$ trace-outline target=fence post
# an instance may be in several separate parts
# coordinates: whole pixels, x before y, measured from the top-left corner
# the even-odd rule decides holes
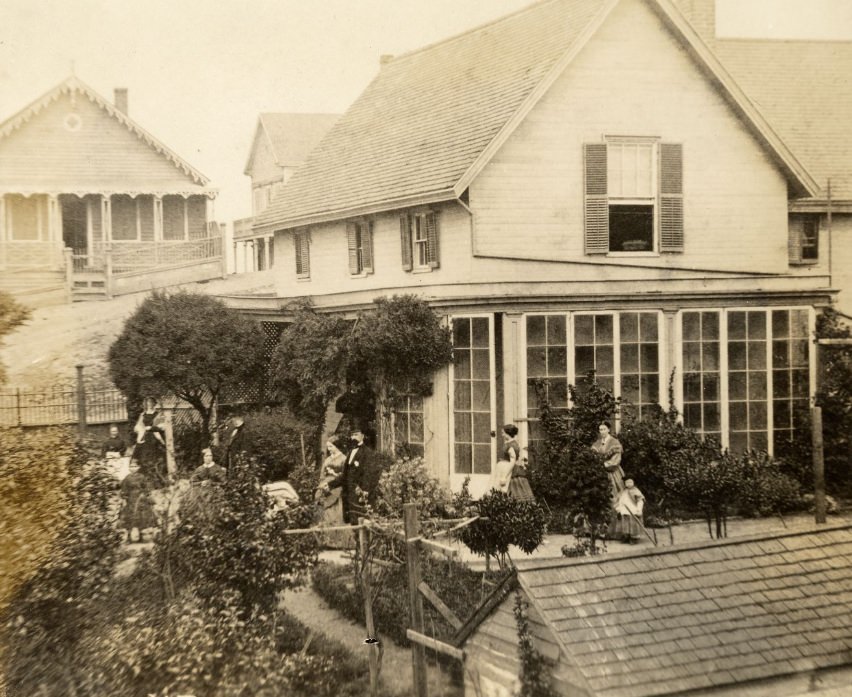
[[[171,478],[175,478],[177,470],[175,458],[174,447],[173,409],[163,409],[164,421],[164,426],[166,446],[166,458],[167,472]]]
[[[73,277],[74,273],[73,250],[69,247],[63,247],[63,258],[65,274],[65,282],[67,298],[68,302],[71,302],[73,298]]]
[[[21,395],[20,392],[20,388],[16,388],[16,407],[17,425],[20,427],[22,424]]]
[[[85,436],[86,432],[87,419],[86,414],[86,399],[84,381],[84,365],[76,365],[77,377],[76,389],[77,395],[77,415],[78,433],[81,437]]]
[[[112,298],[113,263],[112,254],[112,245],[108,244],[105,251],[105,292],[108,298]]]
[[[821,407],[816,406],[811,408],[812,442],[812,456],[814,480],[815,523],[820,524],[826,524],[826,500],[823,443],[823,432]]]
[[[421,582],[420,563],[420,545],[416,539],[419,535],[419,521],[417,508],[415,503],[405,503],[404,507],[404,528],[406,543],[406,555],[407,561],[411,628],[418,633],[424,633],[424,614],[423,601],[418,588]],[[428,697],[425,646],[416,642],[411,642],[412,657],[414,697]]]

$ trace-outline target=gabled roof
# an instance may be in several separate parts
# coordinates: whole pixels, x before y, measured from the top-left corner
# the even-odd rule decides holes
[[[200,186],[205,187],[209,184],[208,178],[184,160],[125,114],[83,82],[73,75],[0,124],[0,140],[8,137],[23,126],[33,117],[64,95],[77,93],[84,96],[112,118],[119,122],[141,141],[168,160],[176,167]]]
[[[852,664],[852,524],[844,525],[625,553],[531,565],[518,570],[519,584],[597,696],[630,697],[671,694]]]
[[[724,39],[715,37],[713,22],[715,0],[677,0],[689,19],[696,18],[695,23],[705,41],[766,117],[776,131],[797,155],[822,189],[820,196],[825,199],[827,179],[831,178],[832,196],[835,200],[852,201],[852,128],[849,121],[852,116],[852,41],[806,41],[755,39]]]
[[[287,187],[257,219],[254,227],[281,229],[418,204],[457,199],[472,180],[582,48],[620,0],[546,0],[480,28],[389,61],[292,178]],[[657,13],[695,59],[784,172],[798,196],[815,193],[817,185],[669,0],[643,0]]]
[[[339,119],[341,114],[263,113],[259,115],[254,140],[244,172],[249,176],[259,139],[265,137],[277,164],[281,167],[295,167],[301,165],[311,152]]]

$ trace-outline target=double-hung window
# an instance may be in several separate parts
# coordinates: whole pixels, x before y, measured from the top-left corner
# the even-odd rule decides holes
[[[682,196],[683,160],[682,145],[661,143],[656,138],[610,137],[603,142],[586,144],[584,148],[585,188],[584,222],[585,226],[585,252],[589,254],[683,252],[683,200]]]
[[[350,274],[354,276],[373,273],[373,257],[372,248],[373,226],[372,220],[350,222],[347,226],[347,237],[349,268]]]
[[[439,264],[439,237],[438,218],[437,213],[430,211],[416,213],[402,214],[400,219],[401,248],[403,269],[407,271],[423,271],[438,268]]]
[[[307,230],[293,232],[295,258],[296,276],[300,279],[306,279],[310,278],[310,236]]]
[[[788,244],[789,260],[790,264],[816,264],[819,259],[819,218],[812,215],[795,215],[790,217],[789,224],[789,239]]]

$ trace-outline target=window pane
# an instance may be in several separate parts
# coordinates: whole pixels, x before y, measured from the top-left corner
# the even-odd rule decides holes
[[[659,377],[655,374],[647,374],[641,376],[641,390],[642,402],[648,404],[658,403],[659,399]]]
[[[490,444],[478,444],[473,447],[474,460],[473,463],[473,474],[490,474],[491,470],[491,448]]]
[[[684,371],[689,373],[701,371],[701,345],[697,342],[684,342],[683,351]]]
[[[548,362],[548,375],[567,375],[567,350],[564,346],[557,348],[550,348],[547,350]]]
[[[748,394],[749,400],[765,400],[767,395],[767,383],[766,374],[762,371],[755,373],[749,373],[748,384]]]
[[[547,364],[546,359],[547,353],[547,349],[543,347],[531,347],[527,349],[527,369],[528,377],[547,377]]]
[[[650,205],[609,205],[609,250],[616,252],[630,252],[653,251],[654,227],[654,207]]]
[[[808,338],[810,334],[808,323],[809,312],[806,310],[795,310],[791,312],[791,336]]]
[[[472,346],[484,348],[490,348],[489,326],[489,322],[488,318],[472,318]]]
[[[639,317],[637,313],[621,313],[620,318],[620,333],[622,342],[628,341],[634,343],[639,341]]]
[[[488,350],[476,349],[472,350],[473,358],[472,378],[476,379],[488,379],[490,374],[490,359]]]
[[[705,374],[703,380],[703,392],[702,396],[704,401],[709,402],[717,402],[720,398],[720,393],[719,386],[720,382],[718,374]]]
[[[657,342],[658,338],[658,315],[655,313],[643,313],[640,315],[641,337],[641,342]]]
[[[580,315],[574,317],[574,326],[575,344],[580,345],[590,345],[594,343],[594,317],[589,315]]]
[[[772,352],[773,368],[778,369],[789,368],[789,353],[788,348],[790,344],[786,341],[776,341],[778,340],[772,342]]]
[[[729,342],[728,347],[729,370],[742,370],[746,369],[746,342],[734,341],[736,342]]]
[[[748,370],[762,370],[766,368],[766,342],[748,341]]]
[[[746,335],[745,330],[745,312],[728,312],[728,339],[733,340],[744,339]]]
[[[703,361],[703,369],[706,371],[714,371],[719,370],[719,343],[715,341],[703,343],[702,357]]]
[[[455,410],[463,410],[468,411],[471,407],[471,384],[467,381],[454,381],[454,406]]]
[[[659,368],[658,349],[656,344],[642,344],[641,349],[641,366],[643,372],[657,372]]]
[[[748,314],[748,339],[766,339],[766,313],[762,311],[750,311]]]
[[[689,373],[684,376],[683,382],[684,400],[687,402],[697,402],[701,400],[701,376],[697,373]]]
[[[552,406],[559,408],[566,408],[568,405],[568,384],[566,380],[551,380],[549,383],[549,388],[548,392]]]
[[[472,446],[469,444],[462,444],[457,442],[455,445],[455,464],[454,469],[457,474],[472,474]]]
[[[704,340],[719,340],[719,315],[715,312],[706,312],[701,313],[702,335]]]
[[[474,442],[481,443],[490,443],[491,420],[490,413],[473,412],[473,430]]]
[[[594,315],[595,341],[598,345],[612,343],[613,339],[613,319],[612,315]]]
[[[596,355],[596,371],[601,375],[612,375],[614,371],[614,363],[613,350],[611,346],[603,346],[597,348]]]
[[[592,347],[580,346],[575,349],[575,368],[577,379],[585,377],[588,372],[594,370],[594,348]]]
[[[639,371],[639,346],[635,344],[622,344],[621,349],[621,368],[622,372],[626,372],[635,373]]]
[[[621,384],[621,394],[622,398],[636,404],[640,404],[639,379],[639,375],[626,375],[622,377]]]
[[[476,381],[472,383],[472,410],[477,411],[490,411],[490,384],[486,381]]]
[[[700,404],[684,404],[684,425],[688,428],[699,431],[702,431],[702,408]]]
[[[701,333],[700,314],[695,312],[685,312],[682,316],[682,332],[684,341],[698,341],[701,337]]]
[[[471,376],[471,361],[470,350],[454,350],[454,377],[457,379],[469,379]]]
[[[789,336],[789,312],[785,310],[772,312],[772,327],[773,337],[778,338],[785,338]]]
[[[760,402],[758,403],[750,403],[749,408],[749,429],[751,430],[767,428],[767,406],[765,402]]]
[[[469,413],[457,413],[455,416],[455,438],[457,443],[462,442],[468,443],[472,441],[471,417]]]
[[[704,431],[719,431],[721,427],[720,410],[719,404],[714,403],[705,405],[703,409],[704,423]]]
[[[529,346],[545,345],[545,328],[546,318],[542,316],[527,315],[526,320],[527,344]]]
[[[773,371],[773,395],[775,399],[790,397],[791,393],[790,382],[790,373],[785,370],[783,371]]]
[[[470,319],[453,319],[453,345],[456,347],[470,347]]]
[[[747,382],[746,373],[740,372],[729,374],[729,398],[733,400],[745,400],[747,397]]]
[[[564,345],[566,342],[566,317],[563,315],[553,315],[547,317],[547,343],[550,345]]]

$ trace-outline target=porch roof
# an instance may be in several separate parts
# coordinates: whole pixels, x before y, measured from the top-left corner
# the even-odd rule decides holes
[[[530,566],[517,571],[520,585],[597,696],[624,697],[671,694],[852,664],[852,525],[848,524],[657,549]]]

